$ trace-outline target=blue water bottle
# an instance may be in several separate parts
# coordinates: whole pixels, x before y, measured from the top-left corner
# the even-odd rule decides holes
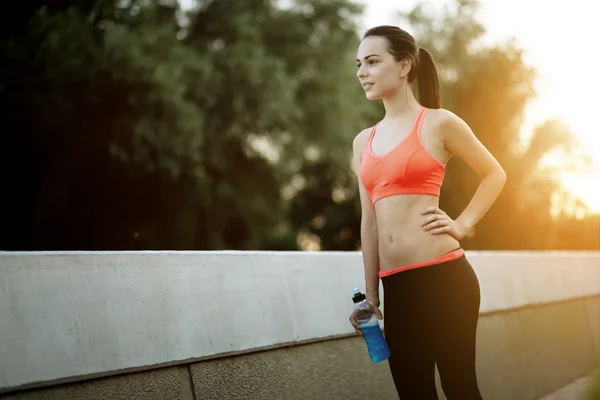
[[[354,293],[353,300],[354,303],[355,317],[359,325],[368,349],[369,356],[372,362],[379,362],[390,358],[390,351],[388,347],[379,325],[378,320],[372,305],[366,301],[366,296],[360,292],[359,288],[353,288]]]

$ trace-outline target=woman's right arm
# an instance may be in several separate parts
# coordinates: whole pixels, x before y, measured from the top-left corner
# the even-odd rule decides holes
[[[368,138],[369,130],[364,130],[355,137],[353,144],[352,168],[357,177],[361,206],[361,243],[365,273],[366,298],[370,301],[378,308],[380,303],[379,298],[379,266],[378,243],[377,222],[374,208],[368,195],[359,177],[359,171],[362,153]],[[378,317],[383,318],[379,314]]]

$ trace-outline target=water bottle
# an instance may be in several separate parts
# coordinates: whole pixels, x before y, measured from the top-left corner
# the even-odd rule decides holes
[[[353,298],[354,306],[354,311],[358,310],[355,315],[357,321],[363,334],[367,347],[369,356],[372,362],[379,362],[390,358],[390,351],[380,328],[378,320],[372,305],[366,301],[366,296],[357,288],[353,289],[354,294]]]

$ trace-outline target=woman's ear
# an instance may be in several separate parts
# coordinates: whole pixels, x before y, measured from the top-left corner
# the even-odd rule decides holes
[[[411,70],[412,66],[412,64],[409,58],[405,58],[400,61],[400,77],[403,78],[408,76]]]

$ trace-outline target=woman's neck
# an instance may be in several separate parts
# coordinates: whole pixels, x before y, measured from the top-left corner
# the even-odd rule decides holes
[[[421,106],[415,97],[410,86],[406,86],[405,88],[397,90],[395,94],[389,97],[383,99],[384,109],[385,107],[385,115],[384,119],[390,119],[392,120],[414,114]]]

